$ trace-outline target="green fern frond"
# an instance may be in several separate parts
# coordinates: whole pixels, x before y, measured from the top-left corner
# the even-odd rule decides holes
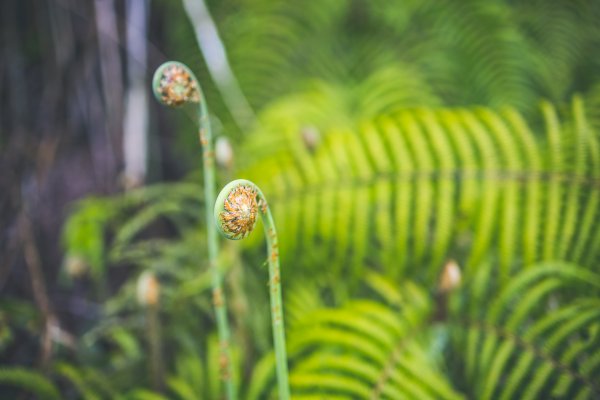
[[[458,399],[462,397],[445,378],[435,360],[429,356],[427,348],[431,341],[429,327],[432,305],[427,295],[417,285],[407,284],[391,297],[397,300],[399,295],[404,300],[400,303],[395,301],[393,307],[369,300],[354,301],[339,309],[324,308],[311,313],[309,318],[290,331],[288,346],[293,366],[290,381],[295,397],[325,396],[333,398],[358,398],[362,399],[377,398],[441,398]],[[391,296],[385,278],[372,275],[371,279],[377,288],[384,288],[383,297]],[[262,379],[263,385],[269,385],[268,380]]]
[[[600,12],[596,4],[553,1],[550,8],[540,1],[529,1],[516,4],[500,1],[482,4],[476,1],[423,1],[419,2],[393,1],[331,1],[299,5],[284,1],[273,0],[268,2],[253,2],[252,7],[242,7],[233,1],[209,4],[212,14],[222,17],[216,20],[230,63],[249,102],[260,112],[275,99],[303,89],[306,82],[317,78],[349,88],[366,81],[391,66],[405,66],[419,73],[420,79],[413,82],[428,82],[426,91],[447,105],[458,106],[481,104],[494,107],[511,106],[526,112],[534,110],[537,99],[545,97],[557,102],[565,101],[576,91],[587,90],[581,83],[580,71],[586,71],[586,76],[597,77],[597,59],[593,51],[598,35],[595,22]],[[407,79],[403,91],[381,90],[376,97],[385,103],[387,96],[419,96],[424,92]],[[208,87],[212,105],[221,120],[229,120],[228,112],[218,100],[220,95]],[[185,55],[195,45],[192,35],[179,35],[177,42]],[[210,76],[196,56],[192,65],[199,65],[201,81],[210,83]],[[394,76],[389,76],[388,82],[394,87]]]
[[[2,386],[10,393],[14,395],[20,391],[26,391],[35,395],[43,399],[60,399],[61,397],[57,388],[49,379],[37,372],[25,368],[15,367],[10,368],[2,367],[0,370],[0,386]],[[18,389],[16,393],[11,391],[11,389],[6,389],[8,387]]]
[[[56,365],[56,370],[58,374],[64,376],[77,390],[77,391],[83,399],[96,400],[102,398],[94,393],[94,389],[90,388],[88,383],[83,375],[82,371],[79,370],[73,366],[65,363]]]
[[[474,276],[447,297],[435,299],[416,284],[409,282],[399,287],[381,275],[369,274],[369,285],[382,301],[354,300],[339,308],[322,308],[314,311],[289,331],[288,347],[292,365],[290,380],[294,395],[299,397],[324,396],[361,399],[432,398],[596,398],[600,392],[600,383],[597,372],[600,368],[600,323],[600,275],[576,265],[556,262],[533,265],[512,278],[506,286],[497,285],[492,264],[481,265]],[[251,384],[254,398],[268,396],[274,387],[272,358],[269,354],[261,363],[260,370]],[[440,313],[440,307],[447,308],[451,302],[457,305],[448,308],[449,314]]]
[[[591,266],[600,254],[600,231],[592,222],[598,214],[599,140],[587,122],[581,98],[574,98],[572,111],[561,116],[548,102],[542,105],[543,126],[531,125],[515,109],[505,108],[499,112],[487,108],[464,109],[425,109],[405,110],[359,123],[355,128],[323,130],[314,151],[302,144],[301,133],[289,119],[264,121],[282,130],[281,140],[270,155],[263,150],[260,161],[250,162],[244,173],[269,189],[285,246],[281,254],[295,260],[305,259],[307,268],[320,260],[339,273],[344,270],[356,277],[364,264],[373,265],[392,276],[414,275],[433,283],[444,260],[450,257],[457,258],[469,274],[489,256],[497,255],[501,281],[505,283],[516,266],[542,260],[567,260]],[[251,150],[262,141],[258,135],[247,144]],[[429,266],[421,275],[415,268],[424,264]],[[540,136],[539,131],[546,132],[547,140]],[[515,221],[523,221],[521,230]]]
[[[463,317],[459,313],[450,318],[456,341],[454,345],[456,354],[464,354],[464,380],[472,383],[470,393],[477,398],[533,398],[548,397],[571,398],[591,398],[600,394],[600,380],[582,366],[589,360],[589,352],[598,346],[599,337],[595,333],[599,327],[600,309],[597,295],[600,291],[600,276],[580,267],[567,264],[554,263],[533,266],[519,274],[500,292],[489,291],[487,298],[476,300],[484,305],[487,311],[477,316]],[[475,280],[468,285],[466,292],[477,290],[482,281]],[[566,289],[580,288],[574,293]],[[468,302],[474,299],[464,298]]]
[[[126,399],[135,400],[166,400],[169,398],[160,394],[143,389],[136,389],[127,394]]]

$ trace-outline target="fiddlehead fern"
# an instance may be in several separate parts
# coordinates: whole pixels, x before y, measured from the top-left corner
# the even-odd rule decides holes
[[[198,81],[190,69],[184,64],[174,61],[170,61],[163,64],[156,70],[153,80],[153,91],[157,100],[165,105],[175,107],[187,104],[198,104],[199,139],[202,147],[204,164],[204,189],[206,221],[210,221],[212,217],[211,205],[214,203],[215,183],[214,148],[206,103]],[[237,398],[231,375],[230,333],[226,309],[225,297],[222,287],[222,277],[217,265],[218,249],[218,238],[214,229],[207,223],[208,252],[210,268],[212,272],[212,289],[221,351],[220,360],[221,373],[228,399],[232,400]]]
[[[272,215],[262,191],[253,183],[247,180],[240,179],[231,182],[222,189],[217,198],[214,211],[216,223],[219,230],[225,237],[231,240],[238,240],[247,237],[256,225],[257,215],[262,215],[267,242],[269,272],[270,300],[276,364],[279,399],[286,400],[290,398],[288,378],[287,358],[286,353],[280,275],[278,245],[277,235]]]

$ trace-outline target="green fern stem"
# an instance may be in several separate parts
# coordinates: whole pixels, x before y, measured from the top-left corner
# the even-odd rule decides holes
[[[206,102],[197,78],[187,66],[178,62],[170,61],[163,64],[156,70],[153,80],[153,91],[156,98],[162,104],[173,107],[189,104],[198,103],[199,140],[202,147],[204,166],[203,170],[204,180],[205,214],[207,223],[207,234],[209,267],[212,272],[212,286],[213,304],[215,309],[220,349],[219,360],[221,375],[225,388],[227,399],[232,400],[237,399],[236,390],[232,380],[230,340],[230,331],[227,316],[225,295],[222,286],[222,278],[217,261],[219,249],[217,234],[208,221],[212,220],[212,212],[211,207],[215,198],[215,181],[214,146]]]
[[[276,229],[270,209],[263,193],[255,184],[247,180],[240,179],[231,182],[222,189],[217,198],[214,211],[216,224],[222,235],[231,240],[238,240],[247,237],[254,228],[257,220],[257,213],[262,216],[266,238],[268,255],[270,298],[272,325],[276,365],[279,399],[286,400],[290,398],[283,314],[278,244]]]
[[[158,304],[147,305],[146,314],[146,321],[148,332],[147,331],[150,353],[150,372],[153,388],[157,391],[162,391],[164,382],[163,375],[163,360],[162,356],[160,324],[158,312]]]

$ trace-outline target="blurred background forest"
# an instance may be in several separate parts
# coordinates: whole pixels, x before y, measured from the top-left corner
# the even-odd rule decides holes
[[[151,81],[155,69],[166,60],[184,61],[197,75],[207,100],[216,143],[218,188],[236,177],[255,180],[270,201],[279,233],[291,386],[294,399],[600,398],[600,2],[589,0],[396,1],[380,0],[282,1],[275,0],[3,0],[0,7],[0,398],[123,399],[221,399],[218,350],[207,260],[202,191],[202,162],[194,109],[168,110],[152,98]],[[243,399],[275,398],[275,381],[263,239],[256,233],[243,243],[222,243],[221,261],[233,334],[233,378]]]

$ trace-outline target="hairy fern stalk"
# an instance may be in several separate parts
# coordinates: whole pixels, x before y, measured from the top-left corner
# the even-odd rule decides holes
[[[230,332],[227,317],[227,311],[221,276],[218,263],[218,240],[215,232],[208,222],[212,219],[212,211],[211,206],[214,202],[215,195],[214,146],[210,122],[206,102],[198,81],[190,69],[183,64],[177,62],[169,61],[160,66],[155,73],[153,81],[154,94],[158,101],[168,106],[180,106],[186,104],[198,104],[199,140],[203,151],[204,171],[204,195],[208,250],[209,267],[212,272],[213,304],[215,309],[220,342],[221,354],[219,362],[221,369],[221,376],[225,386],[227,398],[233,400],[237,398],[235,387],[232,381],[230,341]]]
[[[267,255],[269,267],[269,293],[271,309],[271,317],[276,365],[277,382],[279,399],[286,400],[290,398],[290,393],[288,381],[288,372],[283,314],[283,307],[281,285],[281,276],[279,264],[279,247],[276,230],[273,218],[266,199],[261,190],[253,183],[247,180],[239,179],[228,183],[221,191],[217,198],[214,208],[214,216],[217,228],[225,237],[231,240],[238,240],[247,237],[255,227],[258,213],[262,216],[267,244]]]
[[[357,299],[340,308],[322,307],[305,311],[306,303],[297,303],[289,310],[296,319],[289,335],[290,358],[293,363],[290,380],[296,398],[306,399],[324,396],[328,398],[393,399],[510,399],[565,398],[592,399],[600,395],[600,340],[598,336],[600,275],[570,264],[554,262],[534,265],[518,274],[503,289],[496,286],[492,268],[489,264],[481,267],[473,278],[451,292],[446,315],[441,320],[434,315],[439,311],[424,286],[406,280],[401,286],[378,274],[366,274],[365,283],[375,295],[368,299]],[[250,399],[264,398],[269,391],[268,383],[254,387]],[[550,314],[542,306],[547,300],[556,303]],[[454,366],[450,371],[448,361]]]

